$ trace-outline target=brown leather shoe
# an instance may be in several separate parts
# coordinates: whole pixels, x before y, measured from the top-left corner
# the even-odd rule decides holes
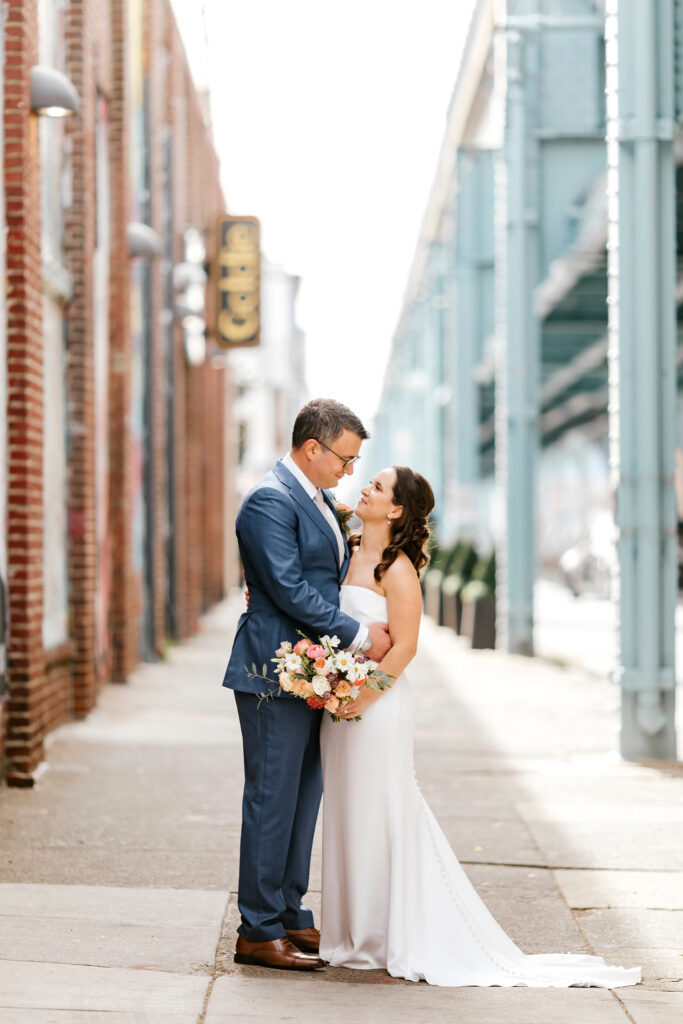
[[[314,927],[310,927],[305,929],[294,930],[286,929],[287,938],[302,951],[306,953],[319,954],[320,934],[318,929]]]
[[[241,964],[258,965],[276,969],[295,970],[314,970],[325,966],[325,962],[318,957],[304,953],[300,950],[286,937],[264,942],[250,942],[239,935],[237,941],[234,961]]]

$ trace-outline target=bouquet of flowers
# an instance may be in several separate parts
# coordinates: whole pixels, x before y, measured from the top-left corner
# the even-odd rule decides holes
[[[324,709],[331,713],[334,722],[342,720],[336,712],[357,697],[361,686],[368,686],[379,691],[390,685],[393,677],[378,670],[378,664],[362,654],[355,654],[339,649],[340,641],[338,637],[325,635],[316,643],[301,634],[302,638],[294,645],[287,641],[283,641],[271,661],[275,662],[280,692],[287,692],[303,699],[314,709]],[[263,676],[252,666],[253,671],[247,676],[267,679],[263,665]],[[262,694],[264,700],[272,694]],[[361,720],[357,717],[349,720]]]
[[[342,529],[348,536],[350,533],[350,524],[349,522],[353,515],[353,509],[348,505],[335,499],[334,504],[340,523]]]

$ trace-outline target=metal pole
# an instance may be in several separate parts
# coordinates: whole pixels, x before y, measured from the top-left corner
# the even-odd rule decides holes
[[[539,145],[534,135],[534,118],[531,103],[534,92],[533,78],[538,55],[538,38],[511,31],[505,33],[506,127],[502,162],[498,165],[497,228],[498,357],[496,379],[496,479],[505,501],[505,530],[499,555],[498,608],[498,633],[507,651],[533,655],[533,597],[536,563],[535,540],[535,476],[538,442],[538,401],[540,346],[540,327],[533,308],[533,293],[539,277],[539,247],[538,182]]]
[[[676,396],[675,212],[674,117],[674,13],[672,0],[619,0],[607,21],[608,143],[610,210],[609,243],[609,275],[610,453],[619,535],[619,608],[620,664],[618,676],[622,691],[621,752],[628,760],[676,758],[674,642],[677,558],[673,473]]]

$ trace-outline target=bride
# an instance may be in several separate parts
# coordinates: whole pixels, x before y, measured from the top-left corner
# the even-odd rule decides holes
[[[391,687],[380,692],[363,687],[355,700],[347,706],[342,717],[362,716],[360,723],[336,724],[325,714],[321,732],[324,796],[322,918],[320,956],[333,966],[361,969],[385,968],[392,976],[444,986],[614,987],[638,984],[641,970],[607,966],[600,957],[581,954],[524,955],[502,930],[474,890],[417,787],[413,765],[414,696],[404,671],[416,653],[422,603],[418,572],[427,563],[428,517],[435,503],[429,482],[406,466],[383,469],[364,489],[355,511],[364,524],[361,538],[352,538],[353,555],[341,592],[341,610],[364,623],[387,619],[393,645],[379,667],[395,679]]]

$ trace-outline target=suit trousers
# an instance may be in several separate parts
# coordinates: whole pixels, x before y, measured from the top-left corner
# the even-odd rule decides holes
[[[245,784],[243,797],[238,902],[242,922],[238,930],[248,941],[270,941],[284,936],[286,929],[303,929],[313,925],[313,914],[301,902],[308,889],[312,843],[322,794],[322,780],[319,740],[321,713],[310,708],[304,700],[281,697],[262,700],[256,694],[234,691],[243,739]]]

